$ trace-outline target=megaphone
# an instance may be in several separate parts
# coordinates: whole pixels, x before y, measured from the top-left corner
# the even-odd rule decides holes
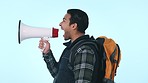
[[[59,30],[55,28],[45,28],[41,27],[43,28],[39,27],[35,27],[27,25],[21,22],[21,20],[19,20],[18,31],[18,42],[20,45],[21,41],[22,41],[26,39],[33,38],[40,38],[45,37],[54,38],[58,37],[58,32]]]

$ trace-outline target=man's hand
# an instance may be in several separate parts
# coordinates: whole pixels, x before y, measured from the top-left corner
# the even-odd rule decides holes
[[[39,42],[39,46],[37,47],[44,50],[42,52],[46,54],[49,52],[50,48],[50,42],[49,44],[48,40],[44,40],[42,37],[40,41]]]

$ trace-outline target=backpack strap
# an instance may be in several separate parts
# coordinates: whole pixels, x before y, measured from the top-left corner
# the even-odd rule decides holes
[[[119,68],[120,58],[121,60],[120,48],[118,44],[116,44],[118,49],[118,56],[117,65],[115,70],[115,74],[116,76],[117,68],[118,66]]]
[[[117,63],[118,64],[119,64],[121,56],[120,52],[120,48],[118,44],[116,44],[118,49],[118,58],[119,56]]]
[[[116,47],[110,57],[111,62],[113,63],[117,63],[118,62],[114,59],[117,49]]]

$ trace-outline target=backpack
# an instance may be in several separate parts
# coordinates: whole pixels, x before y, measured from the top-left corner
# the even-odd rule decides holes
[[[94,70],[95,68],[94,73],[93,80],[96,80],[97,78],[97,82],[95,81],[91,82],[94,83],[115,83],[114,80],[115,74],[116,76],[117,69],[119,65],[121,58],[120,48],[119,46],[113,39],[105,37],[106,36],[101,36],[95,39],[92,36],[90,39],[86,40],[82,40],[77,43],[71,48],[71,52],[69,60],[70,64],[73,65],[74,60],[74,56],[73,56],[78,48],[83,45],[88,45],[95,50],[96,54],[95,54],[97,58],[96,64]]]

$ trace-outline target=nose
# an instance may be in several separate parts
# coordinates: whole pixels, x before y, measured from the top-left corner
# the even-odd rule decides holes
[[[62,22],[61,23],[60,21],[59,26],[61,26]]]
[[[63,30],[62,25],[62,21],[61,23],[60,21],[59,26],[61,26],[62,31]]]

